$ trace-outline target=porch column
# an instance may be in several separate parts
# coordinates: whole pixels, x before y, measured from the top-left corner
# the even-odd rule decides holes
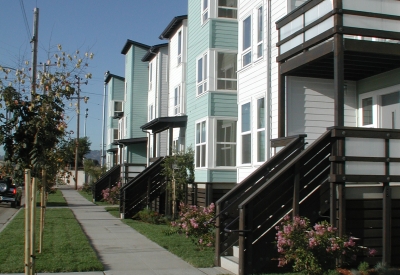
[[[155,133],[153,133],[153,155],[152,153],[153,157],[154,158],[158,156],[156,154],[157,150],[157,145],[156,147],[157,143],[157,134]]]
[[[171,156],[172,156],[173,146],[173,127],[169,127],[169,129],[168,136],[169,134],[168,141],[168,147],[169,145],[168,151],[168,155]]]
[[[278,120],[278,138],[285,137],[286,135],[286,126],[285,128],[286,122],[286,101],[285,88],[286,90],[285,83],[285,75],[280,74],[281,68],[280,70],[281,63],[279,63],[278,68]]]
[[[334,37],[334,88],[335,92],[334,99],[334,126],[344,126],[344,47],[343,43],[344,43],[342,31],[343,29],[343,16],[340,12],[334,16],[334,24],[337,28]],[[334,3],[334,9],[342,10],[342,0],[335,0]]]

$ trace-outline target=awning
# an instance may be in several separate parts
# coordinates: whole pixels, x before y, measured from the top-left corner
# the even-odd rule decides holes
[[[117,140],[112,143],[112,145],[123,145],[125,146],[133,144],[143,143],[147,143],[147,137],[142,137],[144,138],[137,138],[123,139]]]
[[[186,127],[187,120],[187,116],[175,116],[173,117],[160,117],[153,120],[145,124],[140,127],[142,130],[152,130],[153,133],[158,133],[166,130],[169,128],[173,128]]]

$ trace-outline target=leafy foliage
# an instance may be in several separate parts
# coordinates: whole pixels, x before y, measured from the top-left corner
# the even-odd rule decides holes
[[[58,51],[50,58],[45,66],[56,65],[56,69],[48,69],[48,71],[38,71],[36,82],[32,82],[28,74],[31,70],[29,62],[25,62],[26,68],[14,69],[0,67],[0,109],[5,107],[6,115],[0,113],[0,143],[3,143],[8,170],[2,172],[9,173],[12,166],[14,180],[23,181],[23,169],[31,169],[32,177],[40,177],[43,169],[51,171],[48,176],[55,177],[60,164],[57,144],[63,140],[66,134],[66,125],[64,114],[66,100],[70,100],[77,91],[74,87],[79,75],[84,74],[87,66],[86,60],[93,58],[93,54],[86,53],[82,58],[77,50],[74,55],[67,54],[63,51],[61,45],[58,45]],[[86,72],[85,77],[89,79],[93,76]]]
[[[105,188],[107,189],[102,190],[103,201],[105,201],[111,204],[118,204],[119,202],[120,196],[121,182],[118,182],[118,183],[110,188]]]
[[[360,249],[367,249],[356,246],[353,237],[337,237],[336,234],[337,229],[325,221],[318,223],[311,227],[308,218],[294,217],[292,221],[289,216],[286,216],[279,226],[276,227],[277,231],[276,236],[278,253],[280,253],[279,266],[283,266],[289,263],[293,262],[293,267],[294,271],[302,272],[308,274],[321,274],[335,268],[336,260],[341,258],[345,258],[349,261],[354,260],[357,253]],[[377,252],[374,250],[369,250],[369,255],[372,256]]]
[[[140,211],[132,217],[135,220],[140,220],[140,221],[152,224],[165,224],[166,219],[165,219],[163,215],[157,212],[147,208],[144,209]]]
[[[215,240],[214,233],[215,225],[213,222],[209,222],[215,217],[215,206],[213,203],[206,207],[200,207],[193,205],[186,205],[181,202],[179,217],[178,221],[171,222],[171,226],[176,228],[178,233],[184,233],[188,238],[190,237],[194,243],[200,247],[213,247]]]

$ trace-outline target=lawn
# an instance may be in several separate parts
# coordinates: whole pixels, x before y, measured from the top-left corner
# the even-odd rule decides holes
[[[181,235],[175,234],[167,236],[164,232],[169,229],[169,225],[160,225],[150,224],[130,219],[126,219],[122,221],[140,233],[179,257],[195,267],[200,268],[210,267],[214,266],[213,262],[214,254],[214,248],[208,248],[201,250],[189,239]],[[119,217],[119,211],[117,207],[107,207],[106,210],[110,212],[114,217]]]
[[[79,194],[86,198],[88,201],[93,202],[93,197],[92,194],[89,193],[84,191],[79,191]],[[96,205],[106,206],[110,206],[111,205],[107,202],[99,201],[97,201],[93,203],[97,204]]]
[[[66,208],[55,209],[47,208],[45,219],[43,251],[41,254],[37,254],[36,269],[37,272],[72,272],[95,271],[100,271],[104,270],[102,263],[98,260],[97,256],[75,218],[71,210]],[[24,209],[21,209],[16,216],[0,234],[0,273],[24,273]],[[49,195],[48,206],[64,206],[63,198],[60,191]],[[37,233],[40,233],[38,228],[40,213],[38,207],[37,216]],[[37,234],[36,240],[40,239]]]

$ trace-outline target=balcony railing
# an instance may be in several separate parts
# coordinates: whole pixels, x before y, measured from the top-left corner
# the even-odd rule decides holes
[[[279,51],[278,61],[289,58],[322,42],[331,38],[335,33],[339,33],[352,36],[374,38],[379,41],[396,40],[400,40],[400,1],[370,0],[314,0],[306,3],[275,23],[279,32],[279,41],[277,44]]]

